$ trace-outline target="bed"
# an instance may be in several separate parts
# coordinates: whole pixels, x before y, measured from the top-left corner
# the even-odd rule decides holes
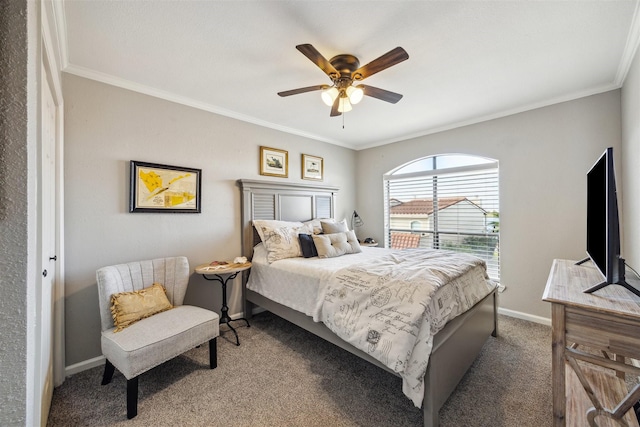
[[[423,379],[424,391],[421,399],[425,427],[435,427],[439,425],[439,410],[472,364],[490,335],[497,336],[497,295],[494,287],[468,310],[449,321],[432,339],[431,350]],[[255,220],[305,221],[316,218],[334,218],[337,188],[329,186],[285,183],[253,180],[238,180],[237,183],[241,190],[242,234],[242,255],[253,258],[254,248],[261,240],[253,226]],[[247,287],[248,274],[243,275],[244,315],[250,317],[255,306],[265,309],[299,326],[373,364],[394,374],[399,374],[366,351],[360,350],[337,335],[321,322],[314,321],[309,309],[268,297],[269,292],[260,293]],[[363,255],[383,249],[373,248],[362,248]],[[258,263],[255,268],[257,274],[262,265]],[[261,255],[256,247],[256,256]]]

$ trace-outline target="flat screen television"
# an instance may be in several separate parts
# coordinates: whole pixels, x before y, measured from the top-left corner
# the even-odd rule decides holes
[[[588,257],[578,262],[578,265],[591,259],[603,277],[605,281],[591,287],[583,292],[591,293],[611,284],[621,285],[640,297],[640,291],[627,283],[625,279],[625,260],[621,257],[620,244],[619,217],[614,168],[613,149],[609,146],[587,173],[587,251]]]

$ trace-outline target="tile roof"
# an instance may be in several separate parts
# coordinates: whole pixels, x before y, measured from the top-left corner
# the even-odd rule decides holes
[[[429,215],[433,213],[434,207],[433,198],[428,199],[414,199],[403,203],[394,199],[393,202],[397,202],[399,204],[392,203],[392,207],[390,209],[390,213],[396,215],[407,215],[424,214]],[[440,198],[438,200],[438,210],[442,210],[461,202],[465,201],[476,205],[465,197],[459,196],[460,197]]]
[[[399,233],[395,232],[391,234],[391,241],[390,245],[391,249],[397,249],[418,248],[421,236],[419,234],[405,233]]]

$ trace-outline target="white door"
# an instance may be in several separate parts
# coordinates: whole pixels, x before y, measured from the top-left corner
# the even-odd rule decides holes
[[[41,287],[35,294],[38,301],[37,341],[36,349],[38,362],[36,368],[36,409],[40,407],[40,426],[46,426],[53,391],[53,302],[56,271],[56,180],[56,107],[50,87],[48,83],[46,69],[42,66],[42,122],[41,149],[39,185],[40,218],[41,262]]]

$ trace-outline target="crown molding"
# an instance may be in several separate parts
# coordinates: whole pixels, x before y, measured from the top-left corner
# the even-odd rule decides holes
[[[599,87],[577,92],[559,97],[549,99],[486,115],[467,120],[455,122],[446,125],[435,127],[416,133],[403,136],[399,138],[380,141],[365,145],[358,146],[357,151],[381,146],[426,136],[441,132],[489,121],[502,118],[537,109],[583,98],[618,89],[621,87],[614,83],[610,83]]]
[[[640,0],[636,1],[636,5],[626,43],[614,82],[618,87],[622,87],[629,71],[640,44]]]
[[[378,141],[363,145],[354,145],[322,137],[318,135],[279,125],[226,109],[169,92],[127,80],[86,68],[70,64],[63,71],[70,74],[140,93],[183,105],[279,131],[351,149],[358,151],[408,140],[462,127],[505,117],[533,110],[606,92],[620,88],[619,84],[613,83],[563,96],[537,102],[467,120],[455,122],[445,125],[432,128],[416,133],[403,136],[398,138]]]
[[[340,141],[330,139],[314,134],[301,131],[297,129],[279,125],[217,106],[196,100],[167,91],[141,84],[83,67],[70,64],[62,71],[71,74],[107,84],[147,95],[194,108],[246,122],[260,126],[295,135],[348,148],[354,148]]]

